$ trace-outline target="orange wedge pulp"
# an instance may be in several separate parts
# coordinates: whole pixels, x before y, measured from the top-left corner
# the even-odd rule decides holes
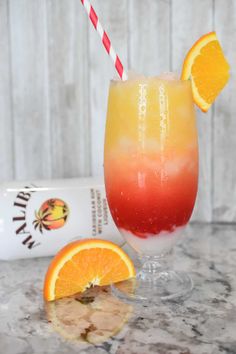
[[[98,285],[103,286],[129,279],[135,276],[135,269],[133,263],[126,253],[117,245],[109,241],[94,239],[84,239],[84,240],[72,242],[59,251],[50,264],[45,278],[44,287],[44,297],[46,301],[50,301],[82,292],[92,286]]]
[[[181,78],[183,80],[191,79],[192,85],[193,96],[195,103],[199,106],[202,111],[206,112],[226,84],[229,78],[229,65],[225,57],[215,32],[211,32],[201,37],[193,46],[188,53],[184,61]]]

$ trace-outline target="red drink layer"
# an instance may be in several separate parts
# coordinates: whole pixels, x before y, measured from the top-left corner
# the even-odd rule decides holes
[[[137,236],[143,238],[157,235],[163,231],[172,232],[178,227],[183,226],[187,223],[192,213],[195,201],[197,190],[197,150],[192,150],[188,157],[182,158],[175,162],[165,162],[161,169],[157,157],[150,165],[150,159],[140,157],[143,162],[132,162],[132,159],[120,159],[116,164],[114,160],[110,163],[111,168],[107,168],[106,173],[106,191],[110,209],[114,220],[118,228],[128,231]]]

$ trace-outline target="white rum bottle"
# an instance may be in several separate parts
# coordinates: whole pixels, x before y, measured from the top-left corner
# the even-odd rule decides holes
[[[124,243],[122,238],[111,217],[106,199],[103,178],[97,178],[91,177],[87,178],[26,182],[13,182],[0,185],[0,259],[5,260],[53,255],[60,249],[68,243],[74,240],[85,238],[100,238],[110,240],[120,245]]]

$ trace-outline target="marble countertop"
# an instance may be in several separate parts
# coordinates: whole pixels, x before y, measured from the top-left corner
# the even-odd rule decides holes
[[[105,321],[104,328],[104,341],[95,345],[87,342],[88,330],[85,322],[79,319],[79,315],[69,309],[73,304],[63,304],[70,307],[53,307],[45,308],[42,296],[43,278],[49,262],[49,258],[22,260],[10,262],[0,262],[0,354],[26,354],[43,353],[47,354],[80,353],[102,354],[109,353],[123,354],[127,353],[138,354],[156,353],[165,354],[231,354],[236,353],[236,225],[199,225],[195,224],[187,227],[185,231],[186,237],[176,246],[173,257],[173,264],[176,269],[185,270],[190,273],[195,284],[194,289],[190,297],[183,301],[160,303],[153,307],[136,306],[120,305],[111,299],[105,303],[102,297],[96,305],[100,312],[90,314],[88,308],[89,304],[77,301],[78,306],[76,311],[82,311],[97,321]],[[74,320],[65,319],[70,312],[75,314]],[[83,335],[79,335],[78,327],[83,324]],[[108,304],[112,304],[116,309],[113,314],[109,308]],[[107,306],[106,310],[102,309],[103,303]],[[113,331],[117,333],[109,338]]]

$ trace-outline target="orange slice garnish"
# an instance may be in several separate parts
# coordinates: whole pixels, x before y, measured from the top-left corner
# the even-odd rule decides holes
[[[90,287],[96,285],[103,286],[129,279],[135,276],[135,269],[131,260],[125,252],[118,246],[110,241],[89,239],[84,239],[86,240],[76,241],[71,243],[66,246],[55,256],[50,265],[46,274],[44,285],[44,297],[46,301],[50,301],[72,295],[84,291]]]
[[[229,65],[225,57],[215,32],[211,32],[201,37],[193,46],[188,53],[184,61],[181,78],[183,80],[191,79],[192,85],[193,96],[195,103],[199,106],[202,111],[206,112],[210,107],[216,98],[228,81],[229,77]]]

